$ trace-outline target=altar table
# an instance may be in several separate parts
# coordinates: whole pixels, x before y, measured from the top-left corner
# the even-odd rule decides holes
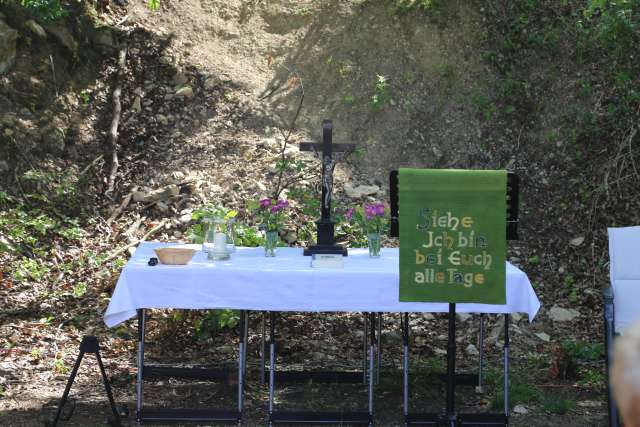
[[[450,312],[450,332],[452,327],[451,312],[453,306],[447,303],[399,302],[399,252],[397,248],[383,248],[381,258],[370,258],[367,249],[350,249],[348,257],[344,258],[344,268],[336,269],[311,268],[311,258],[303,256],[301,248],[278,247],[276,258],[265,257],[263,248],[237,248],[229,260],[210,262],[202,251],[198,251],[188,265],[148,265],[149,258],[155,257],[154,248],[176,245],[165,243],[142,242],[122,271],[104,317],[105,325],[112,327],[138,314],[138,367],[136,416],[139,421],[206,421],[240,422],[243,410],[243,389],[246,361],[247,310],[272,312],[270,348],[269,409],[270,424],[277,422],[296,423],[299,415],[305,415],[305,421],[314,420],[313,415],[298,413],[277,413],[273,406],[275,376],[274,312],[287,311],[329,312],[369,312],[370,332],[368,389],[369,405],[368,412],[347,414],[339,413],[326,413],[318,415],[323,422],[331,420],[337,423],[361,423],[373,425],[373,360],[377,347],[374,324],[376,313]],[[157,376],[184,376],[188,378],[219,378],[212,369],[169,368],[146,366],[144,360],[145,310],[150,308],[195,309],[216,309],[225,308],[241,310],[240,344],[238,362],[238,396],[237,411],[159,411],[143,410],[143,378]],[[527,313],[531,322],[540,308],[540,303],[525,273],[508,262],[506,268],[506,304],[498,305],[463,303],[455,305],[455,312],[505,314],[507,327],[505,333],[505,383],[508,370],[508,313]],[[408,324],[406,313],[403,318],[405,339],[404,349],[405,402],[408,402]]]

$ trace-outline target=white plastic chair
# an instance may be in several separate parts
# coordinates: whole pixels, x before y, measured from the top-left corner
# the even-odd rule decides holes
[[[616,335],[624,334],[624,329],[640,319],[640,226],[608,228],[609,239],[610,279],[611,286],[604,291],[605,343],[606,347],[607,367],[608,371],[613,349],[613,340]],[[610,426],[620,426],[616,407],[611,396],[611,392],[608,387],[609,415]]]

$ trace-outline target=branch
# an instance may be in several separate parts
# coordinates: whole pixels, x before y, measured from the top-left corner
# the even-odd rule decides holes
[[[118,67],[116,78],[116,85],[113,94],[113,116],[108,135],[108,147],[111,151],[111,168],[108,180],[107,188],[104,195],[110,196],[113,191],[116,175],[119,166],[117,145],[118,133],[118,129],[121,113],[121,101],[122,83],[124,72],[127,50],[126,44],[119,52]]]
[[[277,199],[282,191],[285,187],[282,184],[283,175],[285,171],[284,165],[286,160],[286,149],[290,138],[295,128],[295,124],[300,114],[303,104],[305,94],[302,80],[297,72],[291,70],[282,64],[285,69],[295,76],[296,79],[299,84],[301,92],[299,103],[295,113],[286,132],[281,130],[280,131],[284,139],[284,142],[280,154],[280,161],[283,166],[280,169],[276,186],[274,192],[274,198]]]
[[[116,208],[108,219],[107,218],[106,224],[109,225],[118,217],[129,204],[132,198],[134,192],[137,191],[138,186],[134,186],[134,187],[123,200],[120,205]]]
[[[105,262],[109,261],[113,259],[121,254],[131,247],[132,247],[145,240],[156,232],[165,225],[166,221],[167,220],[163,220],[155,226],[150,230],[141,238],[137,239],[122,247],[111,253],[104,261]]]

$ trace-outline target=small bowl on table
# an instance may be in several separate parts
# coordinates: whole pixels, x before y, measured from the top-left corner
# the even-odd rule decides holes
[[[189,263],[193,257],[197,250],[192,248],[186,247],[165,247],[161,248],[153,249],[159,259],[160,263],[170,265],[185,265]]]

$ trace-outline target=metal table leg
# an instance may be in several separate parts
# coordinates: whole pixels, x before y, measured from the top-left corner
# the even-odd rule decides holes
[[[363,343],[362,356],[362,360],[363,368],[362,366],[363,376],[363,384],[367,384],[367,380],[368,378],[367,374],[368,368],[367,358],[368,348],[368,314],[363,312]]]
[[[142,420],[143,392],[143,382],[144,360],[144,342],[146,322],[145,315],[146,317],[146,309],[137,309],[138,325],[138,349],[137,372],[137,381],[136,386],[137,390],[136,409],[136,419],[139,424]]]
[[[371,337],[369,355],[369,383],[368,398],[369,402],[368,406],[369,422],[369,426],[373,426],[373,415],[374,393],[374,377],[375,373],[374,366],[374,358],[376,354],[376,348],[377,344],[376,339],[376,330],[375,326],[376,314],[372,312],[370,313],[371,331]]]
[[[261,337],[260,358],[260,384],[264,386],[265,380],[264,381],[265,374],[265,363],[266,341],[266,312],[263,311],[262,314]]]
[[[508,421],[509,413],[509,343],[509,335],[510,315],[505,313],[504,318],[505,322],[504,339],[504,375],[503,373],[504,381],[504,414]]]
[[[270,324],[269,347],[270,356],[269,359],[269,401],[268,405],[269,415],[269,425],[272,426],[273,424],[274,400],[275,376],[275,322],[276,316],[275,312],[270,312]]]
[[[409,332],[408,313],[403,313],[405,314],[401,314],[401,322],[403,341],[403,406],[405,421],[409,413]]]
[[[376,368],[375,383],[379,385],[379,380],[381,367],[382,337],[382,313],[379,312],[377,315],[377,325],[378,333],[376,359]]]
[[[246,327],[247,323],[247,318],[246,311],[240,311],[239,345],[238,368],[238,385],[237,408],[239,415],[238,425],[241,425],[241,418],[243,411],[243,402],[244,382],[246,370],[246,341],[247,331]]]

